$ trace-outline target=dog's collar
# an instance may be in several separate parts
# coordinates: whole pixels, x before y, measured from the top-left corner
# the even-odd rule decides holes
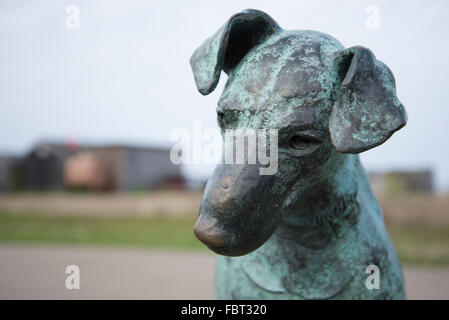
[[[298,215],[288,216],[284,217],[284,221],[285,221],[287,225],[295,227],[316,227],[324,224],[330,222],[336,223],[341,219],[342,219],[348,215],[358,214],[359,208],[359,204],[357,200],[357,193],[336,197],[329,205],[326,209],[322,211],[317,213],[310,217],[305,217]]]
[[[318,249],[325,247],[340,237],[357,222],[360,214],[360,207],[356,194],[341,196],[333,201],[330,207],[322,213],[318,213],[313,217],[304,217],[294,216],[284,218],[283,224],[280,225],[275,235],[281,238],[290,240],[309,248]]]

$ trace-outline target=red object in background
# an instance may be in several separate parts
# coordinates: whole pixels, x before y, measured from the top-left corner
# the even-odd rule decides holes
[[[73,140],[67,140],[66,143],[67,149],[69,149],[69,150],[74,152],[78,150],[79,148],[79,143],[77,141]]]

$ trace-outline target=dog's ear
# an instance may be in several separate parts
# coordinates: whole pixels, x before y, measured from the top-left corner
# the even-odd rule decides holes
[[[262,42],[269,36],[281,28],[277,24],[270,16],[261,11],[248,9],[240,13],[233,15],[213,36],[209,38],[195,51],[190,59],[190,63],[193,71],[195,81],[199,92],[206,96],[214,90],[218,83],[221,71],[222,70],[228,74],[253,47]]]
[[[345,153],[359,153],[377,146],[383,143],[396,131],[403,127],[407,121],[407,115],[405,109],[396,96],[395,80],[392,73],[385,64],[377,60],[371,51],[365,47],[356,46],[339,52],[334,61],[334,65],[337,76],[337,88],[329,123],[331,141],[338,151]]]

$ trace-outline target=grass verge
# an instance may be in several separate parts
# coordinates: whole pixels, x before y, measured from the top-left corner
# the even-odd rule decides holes
[[[203,245],[195,238],[193,232],[194,218],[160,218],[116,217],[110,218],[60,215],[62,216],[39,214],[0,212],[0,242],[64,244],[85,245],[129,246],[183,249],[203,249]]]
[[[444,225],[439,227],[431,226],[420,226],[412,225],[402,226],[394,225],[387,228],[391,239],[395,247],[402,264],[407,265],[422,265],[445,266],[449,266],[449,226]]]
[[[167,218],[159,217],[151,218],[125,217],[95,217],[63,215],[59,216],[33,213],[7,212],[1,211],[0,216],[0,242],[29,243],[58,244],[115,246],[128,247],[149,247],[153,248],[206,250],[205,246],[198,241],[193,234],[194,218]],[[449,266],[449,226],[432,227],[420,226],[405,226],[389,225],[388,230],[402,263],[406,265],[426,265]]]

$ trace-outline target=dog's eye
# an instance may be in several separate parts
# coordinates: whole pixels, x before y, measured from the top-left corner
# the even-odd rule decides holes
[[[296,135],[292,137],[291,137],[289,143],[290,147],[296,150],[302,150],[314,145],[316,145],[319,141],[319,140],[313,137],[307,136]]]
[[[222,127],[222,128],[226,126],[226,121],[224,113],[220,111],[217,111],[217,120],[220,127]]]
[[[224,127],[224,129],[228,128],[232,126],[238,121],[240,113],[238,111],[234,110],[227,110],[223,111],[219,110],[221,111],[217,111],[217,118],[219,126],[223,129]]]

